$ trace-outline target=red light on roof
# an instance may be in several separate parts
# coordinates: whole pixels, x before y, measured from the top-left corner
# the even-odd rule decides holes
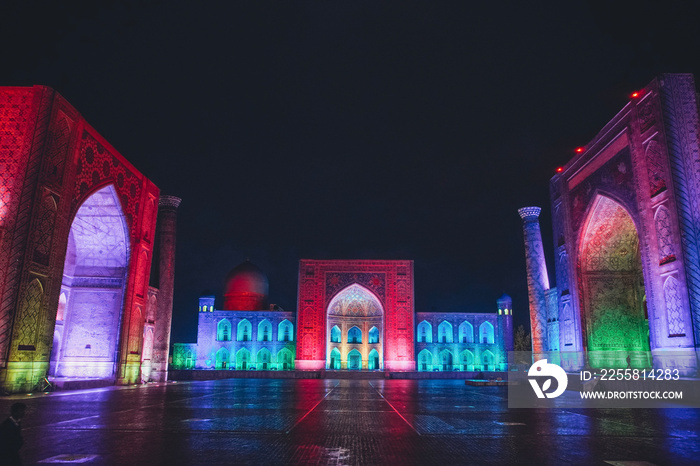
[[[581,153],[585,150],[584,149],[583,147],[579,147],[575,149],[575,152],[577,153]]]
[[[629,96],[632,98],[638,98],[641,94],[641,92],[636,91],[634,92]]]
[[[558,167],[556,170],[557,173],[561,173],[563,171],[563,167]]]

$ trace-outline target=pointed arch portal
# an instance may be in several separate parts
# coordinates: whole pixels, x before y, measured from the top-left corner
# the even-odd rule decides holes
[[[632,352],[649,351],[648,320],[644,306],[645,292],[638,233],[632,218],[624,207],[608,197],[599,195],[594,201],[587,220],[580,246],[579,265],[581,272],[580,295],[583,318],[584,335],[590,366],[594,368],[603,367],[627,367],[626,357]]]
[[[108,185],[88,197],[78,210],[71,225],[65,259],[61,293],[61,310],[57,315],[51,366],[51,375],[65,377],[114,378],[117,359],[120,324],[123,308],[129,252],[128,226],[114,186]]]
[[[358,370],[362,368],[378,369],[383,366],[383,351],[382,330],[384,326],[384,309],[378,298],[365,287],[355,283],[340,291],[330,302],[327,309],[327,332],[329,336],[326,347],[326,368],[331,369],[339,369]]]

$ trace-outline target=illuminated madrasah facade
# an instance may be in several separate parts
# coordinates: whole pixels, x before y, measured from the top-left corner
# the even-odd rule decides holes
[[[524,229],[533,349],[536,353],[555,352],[566,369],[617,367],[632,367],[678,368],[684,374],[693,375],[697,367],[696,349],[700,344],[700,160],[698,101],[693,76],[688,74],[664,74],[631,96],[626,106],[585,146],[577,149],[577,155],[557,171],[550,184],[557,288],[550,288],[538,220],[540,209],[534,206],[520,209]]]
[[[159,188],[104,139],[65,98],[47,86],[0,87],[0,271],[0,390],[10,392],[30,391],[47,375],[58,385],[77,379],[89,380],[94,385],[130,384],[148,381],[165,381],[167,377],[173,295],[176,221],[180,198],[160,194]]]
[[[506,294],[498,301],[498,313],[461,313],[415,312],[413,302],[413,261],[383,261],[379,260],[343,261],[300,260],[298,312],[289,312],[267,303],[268,282],[264,273],[250,262],[243,262],[226,276],[223,310],[215,309],[215,296],[202,296],[199,302],[197,344],[174,344],[173,369],[264,370],[320,370],[437,371],[507,371],[507,351],[512,350],[512,301]]]

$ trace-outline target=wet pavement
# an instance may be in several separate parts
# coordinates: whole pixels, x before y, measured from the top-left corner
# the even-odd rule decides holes
[[[565,409],[507,409],[507,387],[472,387],[459,380],[342,380],[230,379],[102,389],[28,396],[20,395],[0,398],[0,413],[9,413],[9,405],[20,399],[30,408],[23,423],[25,443],[22,453],[26,464],[76,463],[120,465],[311,464],[440,464],[627,464],[700,464],[700,409],[623,409],[601,410]]]

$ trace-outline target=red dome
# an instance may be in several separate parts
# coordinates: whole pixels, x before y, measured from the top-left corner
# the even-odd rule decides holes
[[[226,277],[224,291],[224,310],[243,310],[248,311],[265,310],[267,306],[267,298],[269,286],[267,277],[260,269],[249,261],[245,261],[230,271]]]

